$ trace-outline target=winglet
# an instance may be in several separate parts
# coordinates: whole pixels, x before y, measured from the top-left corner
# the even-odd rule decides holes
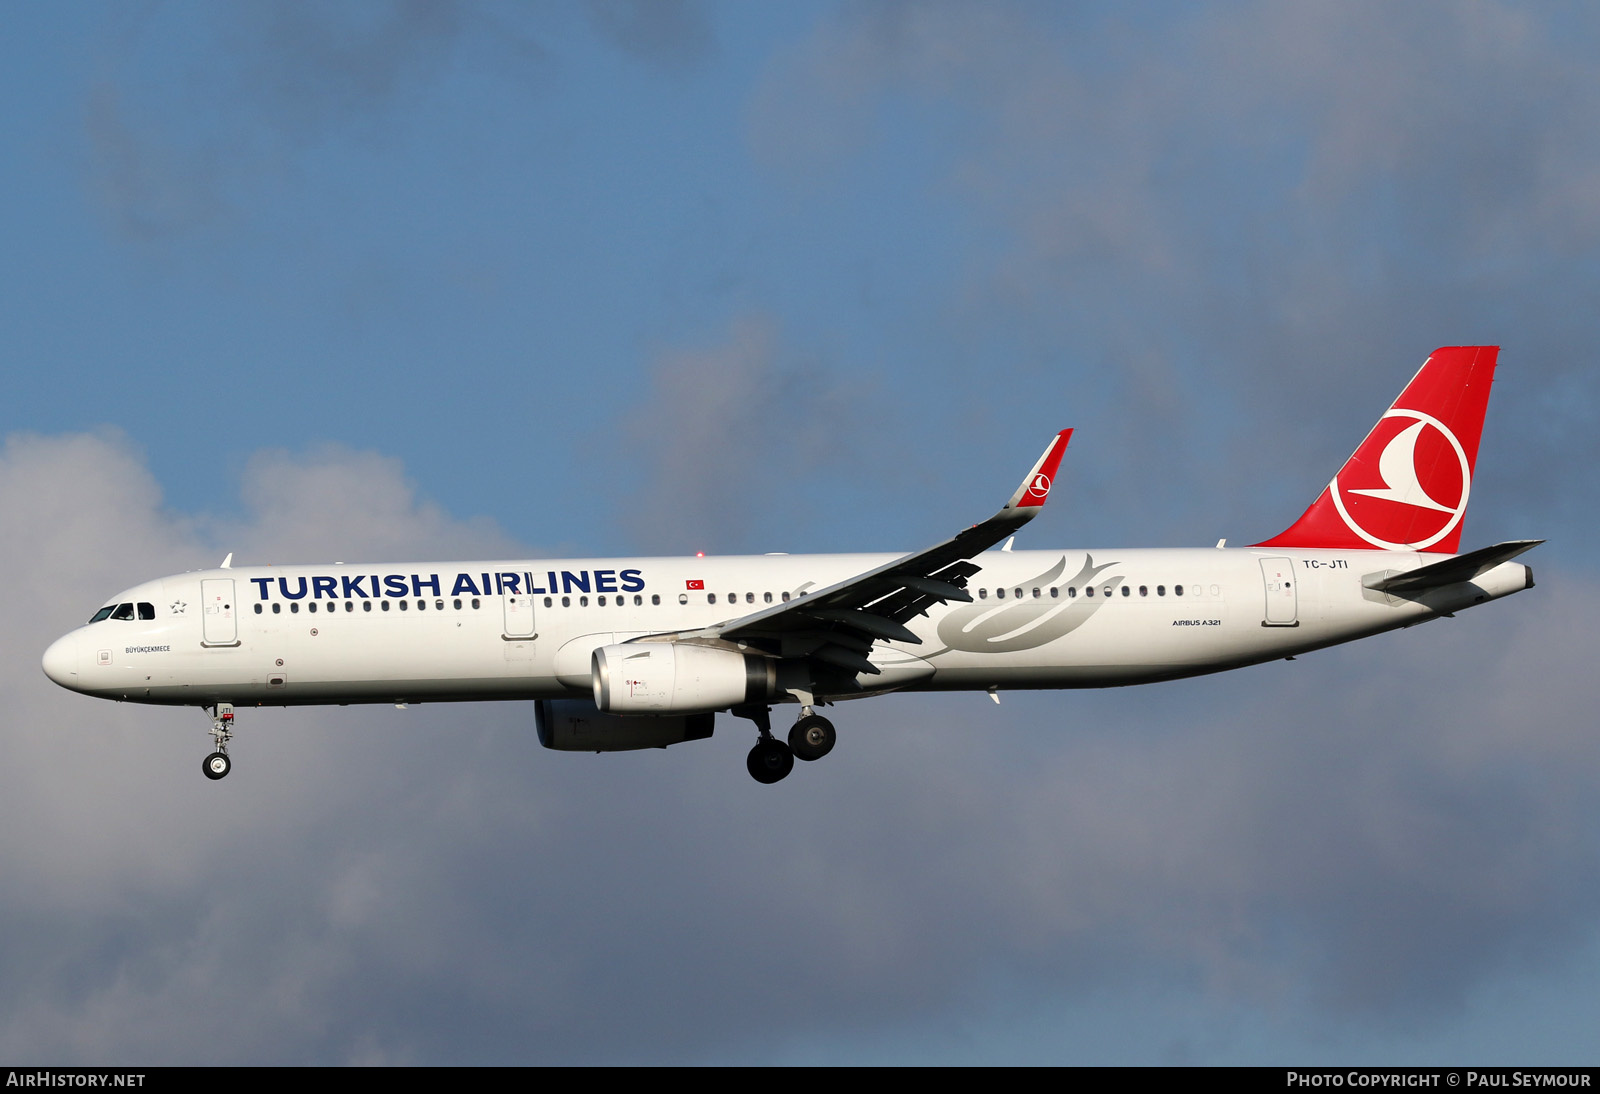
[[[1073,431],[1069,428],[1058,433],[1002,510],[1027,509],[1037,509],[1043,506],[1048,495]]]

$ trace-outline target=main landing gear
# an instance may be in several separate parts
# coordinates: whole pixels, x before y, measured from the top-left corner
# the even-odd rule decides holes
[[[789,747],[796,758],[805,761],[814,761],[827,755],[834,747],[837,737],[835,729],[829,720],[806,709],[790,731],[788,737]]]
[[[212,780],[223,779],[231,770],[231,760],[227,752],[228,743],[231,739],[234,719],[234,709],[231,704],[217,703],[213,711],[213,722],[210,732],[213,737],[216,750],[204,758],[202,768],[206,777]]]
[[[748,718],[756,724],[760,738],[747,756],[747,768],[752,777],[763,784],[777,783],[792,771],[796,759],[809,762],[819,759],[828,754],[836,744],[836,733],[831,721],[814,713],[809,705],[802,708],[802,714],[788,734],[787,745],[772,736],[769,709],[764,706],[738,707],[732,711],[736,716]]]

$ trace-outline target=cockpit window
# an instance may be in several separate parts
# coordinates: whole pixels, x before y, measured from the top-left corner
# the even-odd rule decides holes
[[[155,617],[155,609],[152,603],[145,602],[139,602],[137,606],[139,620],[153,620]]]
[[[110,617],[115,620],[130,620],[134,619],[135,606],[131,603],[124,603],[116,606]]]
[[[108,618],[116,608],[116,605],[109,605],[104,607],[95,613],[89,622],[92,623],[102,621]]]

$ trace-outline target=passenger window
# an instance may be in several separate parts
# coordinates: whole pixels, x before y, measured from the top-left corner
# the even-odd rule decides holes
[[[369,599],[368,601],[363,601],[362,605],[363,611],[370,612],[372,609],[372,603]]]
[[[1050,587],[1050,594],[1051,598],[1059,598],[1059,587]]]
[[[308,611],[314,614],[317,610],[317,603],[314,601],[308,604]]]
[[[1181,585],[1175,585],[1173,591],[1175,596],[1179,596],[1180,597],[1184,595],[1184,587]]]
[[[745,595],[746,603],[751,604],[755,603],[755,597],[753,592],[747,592]]]
[[[354,601],[347,600],[345,603],[345,610],[347,614],[353,612],[355,608]]]
[[[1113,595],[1113,587],[1109,585],[1103,588],[1103,595],[1108,598]]]
[[[444,606],[444,601],[441,599],[437,599],[435,605],[436,610],[443,610]],[[456,603],[456,607],[459,608],[460,604],[459,599]]]
[[[401,611],[405,611],[409,610],[409,601],[403,599],[398,601],[398,609]]]
[[[1093,586],[1086,586],[1083,594],[1087,597],[1092,597],[1095,595]]]
[[[763,595],[763,602],[769,604],[773,602],[773,598],[771,592],[765,592]]]
[[[1003,599],[1006,595],[1006,590],[1003,588],[996,588],[995,593],[997,599]]]
[[[462,602],[460,598],[455,598],[452,602],[453,608],[456,610],[462,610]]]
[[[1040,598],[1041,594],[1040,588],[1036,587],[1032,589],[1032,596],[1035,598]]]
[[[1166,587],[1163,585],[1157,585],[1157,593],[1158,597],[1165,596],[1166,594]]]
[[[658,606],[660,603],[660,598],[659,594],[652,594],[651,598],[651,602],[653,606]]]
[[[391,610],[391,602],[387,599],[381,602],[381,611],[387,612]]]
[[[634,605],[637,606],[642,606],[643,600],[641,595],[636,594],[633,599]]]
[[[480,609],[480,600],[474,597],[471,601],[471,607],[475,610]],[[546,603],[548,607],[549,602],[547,599]]]
[[[1147,586],[1141,585],[1139,588],[1139,594],[1142,598],[1148,596],[1149,591]]]
[[[564,595],[561,599],[562,607],[571,607],[571,601],[569,596]]]
[[[263,610],[262,605],[258,603],[254,605],[254,610],[255,614],[262,614]]]
[[[118,604],[110,617],[115,620],[130,620],[134,619],[134,605],[131,603]]]
[[[787,591],[783,591],[780,595],[783,602],[788,602],[791,598],[791,594]]]
[[[1024,593],[1022,589],[1019,588],[1014,590],[1014,594],[1015,598],[1019,599],[1023,598]]]
[[[1131,587],[1124,584],[1121,588],[1121,595],[1128,598],[1131,594]]]
[[[707,597],[707,604],[716,604],[716,594],[710,592]]]
[[[272,610],[273,614],[281,614],[281,604],[274,602],[272,605]]]
[[[980,588],[978,591],[978,595],[980,600],[987,599],[988,594],[988,590],[985,588]]]
[[[679,601],[680,605],[688,604],[688,598],[686,593],[679,593]]]
[[[549,608],[553,606],[553,599],[550,597],[545,597],[543,603],[545,608]],[[476,607],[476,602],[474,602],[474,607]]]
[[[602,595],[597,597],[597,606],[606,606],[606,599],[604,595]]]
[[[1069,598],[1076,598],[1077,594],[1077,591],[1075,587],[1068,587],[1067,592]]]
[[[588,597],[585,595],[579,597],[579,607],[588,607]]]

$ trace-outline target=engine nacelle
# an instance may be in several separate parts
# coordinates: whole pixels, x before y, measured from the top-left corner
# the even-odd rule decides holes
[[[712,737],[715,715],[705,714],[624,717],[599,711],[588,700],[540,700],[535,703],[536,730],[541,745],[552,750],[605,752],[667,747],[672,744]]]
[[[762,703],[777,695],[776,660],[723,647],[677,642],[641,642],[603,646],[593,652],[591,662],[595,706],[602,711],[626,714],[668,712],[684,713],[714,711],[746,703]]]

